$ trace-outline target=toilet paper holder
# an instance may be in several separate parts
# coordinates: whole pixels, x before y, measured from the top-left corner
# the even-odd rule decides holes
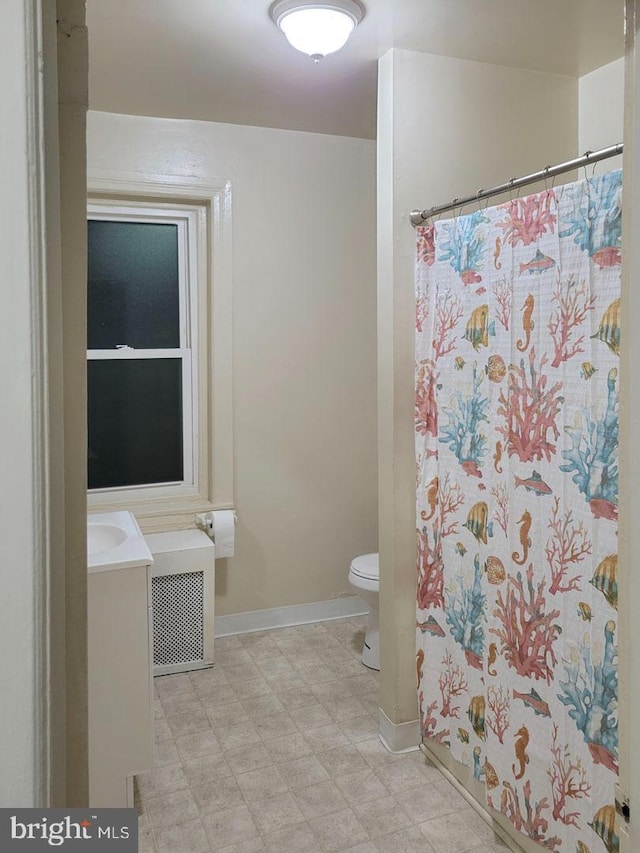
[[[205,532],[210,538],[214,539],[214,511],[208,511],[210,512],[196,514],[195,521],[196,519],[196,526]],[[235,511],[232,511],[235,525],[238,519]]]

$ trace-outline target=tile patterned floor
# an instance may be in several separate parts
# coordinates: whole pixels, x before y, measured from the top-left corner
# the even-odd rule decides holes
[[[156,769],[136,778],[136,803],[140,813],[140,853],[368,853],[505,853],[507,849],[448,782],[419,752],[396,756],[386,751],[377,737],[379,675],[360,664],[365,620],[357,617],[216,640],[216,665],[213,669],[156,678]]]

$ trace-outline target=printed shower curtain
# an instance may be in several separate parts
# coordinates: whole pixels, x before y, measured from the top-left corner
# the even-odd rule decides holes
[[[614,826],[614,786],[617,775],[617,551],[621,175],[619,171],[514,200],[500,206],[418,228],[416,272],[416,429],[418,580],[417,611],[417,673],[423,738],[443,744],[485,784],[487,803],[505,815],[518,830],[552,851],[618,851]]]

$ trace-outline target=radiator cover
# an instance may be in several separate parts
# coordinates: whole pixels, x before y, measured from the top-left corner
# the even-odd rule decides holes
[[[213,641],[214,631],[213,618],[215,549],[210,539],[202,531],[191,530],[169,533],[153,534],[146,537],[155,561],[151,573],[153,667],[155,676],[197,669],[213,665]]]

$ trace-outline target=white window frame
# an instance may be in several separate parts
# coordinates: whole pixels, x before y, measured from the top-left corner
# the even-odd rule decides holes
[[[186,340],[192,343],[192,392],[197,404],[197,412],[192,425],[192,480],[181,484],[157,484],[88,491],[89,510],[129,509],[135,513],[144,533],[192,527],[196,513],[234,506],[232,386],[231,182],[221,181],[213,186],[194,181],[158,176],[142,181],[123,174],[90,174],[88,218],[98,218],[91,212],[99,208],[108,213],[145,206],[140,219],[149,222],[148,211],[155,210],[169,222],[172,217],[190,222],[192,239],[184,253],[191,272],[190,303],[184,310],[192,316]],[[143,350],[125,350],[120,357],[138,358]]]
[[[199,210],[169,205],[163,206],[141,202],[135,205],[88,203],[87,220],[133,223],[171,224],[177,227],[179,298],[179,347],[170,349],[134,349],[124,340],[113,349],[87,349],[87,360],[180,359],[182,368],[182,412],[183,478],[180,482],[142,484],[91,489],[90,495],[105,494],[118,498],[125,495],[128,500],[139,501],[151,496],[170,497],[199,494],[198,471],[198,438],[197,433],[199,402],[198,371],[198,281],[197,230]]]

